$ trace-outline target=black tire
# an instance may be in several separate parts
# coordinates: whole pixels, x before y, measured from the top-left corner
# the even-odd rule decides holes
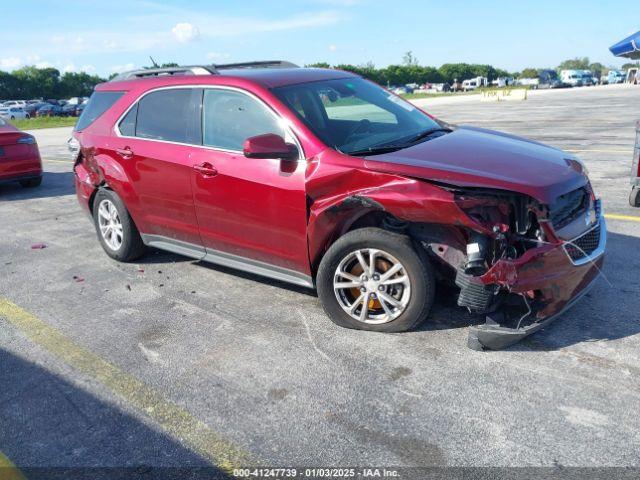
[[[42,182],[42,177],[37,177],[35,178],[28,179],[26,180],[22,180],[19,182],[22,187],[27,188],[34,188],[40,186]]]
[[[433,270],[426,255],[416,250],[410,238],[404,235],[393,233],[377,228],[363,228],[349,232],[337,240],[327,251],[321,261],[316,280],[318,295],[327,314],[334,323],[346,328],[385,332],[403,332],[414,328],[427,317],[433,303],[435,284]],[[396,318],[386,323],[370,324],[352,318],[342,307],[338,301],[333,286],[334,275],[341,261],[354,251],[363,248],[376,248],[393,256],[403,265],[410,281],[411,291],[408,303],[404,311]]]
[[[117,194],[111,190],[105,189],[100,189],[95,197],[93,205],[93,215],[94,223],[99,240],[106,253],[112,258],[121,262],[130,262],[135,260],[142,256],[146,251],[146,247],[137,228],[123,202]],[[107,243],[100,230],[98,209],[100,205],[104,200],[108,200],[115,206],[122,228],[122,242],[118,249],[112,249]]]
[[[630,206],[635,207],[640,207],[640,187],[636,186],[632,188],[629,198],[629,202]]]

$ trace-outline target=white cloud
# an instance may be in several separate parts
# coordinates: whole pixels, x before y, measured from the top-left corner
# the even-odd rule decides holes
[[[206,54],[206,58],[210,60],[215,60],[226,59],[230,57],[230,54],[226,53],[216,52],[210,52]]]
[[[45,61],[38,61],[34,63],[34,66],[38,68],[51,68],[55,66],[50,62],[46,61]]]
[[[329,50],[329,51],[333,52],[337,51],[337,46],[335,44],[331,44],[331,46],[330,44],[328,48]]]
[[[105,49],[110,50],[115,50],[119,48],[120,48],[119,44],[112,40],[105,40],[102,43],[102,45]]]
[[[12,70],[17,68],[21,66],[22,64],[22,60],[18,57],[6,57],[8,58],[4,58],[0,59],[0,69],[7,70]]]
[[[175,39],[181,43],[188,43],[197,39],[200,35],[199,29],[194,25],[190,23],[186,22],[182,22],[175,25],[171,30]]]
[[[125,64],[121,65],[116,65],[109,68],[110,73],[119,73],[136,69],[135,64],[130,62],[130,63]]]

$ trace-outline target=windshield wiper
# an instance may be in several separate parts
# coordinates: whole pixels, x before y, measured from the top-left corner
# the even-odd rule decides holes
[[[406,147],[406,145],[400,145],[392,144],[394,145],[377,146],[367,147],[369,148],[347,152],[342,152],[348,155],[355,156],[359,156],[374,155],[388,153],[396,151]]]
[[[435,133],[442,132],[452,132],[452,128],[441,127],[433,128],[422,132],[408,139],[406,142],[375,146],[351,152],[343,152],[349,155],[356,156],[373,155],[393,152],[410,146],[421,140],[430,136]]]
[[[445,132],[449,133],[452,132],[452,128],[441,127],[437,127],[423,131],[407,140],[404,146],[410,145],[428,137],[435,133],[441,132]]]

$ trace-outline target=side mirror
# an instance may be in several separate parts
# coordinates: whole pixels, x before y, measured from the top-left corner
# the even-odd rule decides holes
[[[264,134],[248,138],[244,141],[243,148],[243,153],[245,157],[250,158],[276,159],[293,160],[297,159],[298,155],[298,151],[295,145],[287,143],[282,137],[276,134]]]

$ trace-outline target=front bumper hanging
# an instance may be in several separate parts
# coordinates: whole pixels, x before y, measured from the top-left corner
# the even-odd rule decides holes
[[[519,297],[519,302],[525,305],[527,311],[514,317],[508,314],[508,306],[502,304],[495,310],[487,314],[485,323],[469,327],[468,347],[475,350],[499,350],[507,347],[542,329],[560,316],[582,298],[593,286],[600,275],[603,264],[606,241],[606,224],[604,217],[600,215],[595,226],[584,234],[585,236],[597,229],[599,234],[598,243],[590,252],[579,259],[575,259],[575,248],[580,243],[577,239],[552,248],[533,249],[525,258],[498,261],[484,277],[494,279],[500,275],[509,280],[507,290],[511,297]],[[529,297],[535,293],[535,301]]]

